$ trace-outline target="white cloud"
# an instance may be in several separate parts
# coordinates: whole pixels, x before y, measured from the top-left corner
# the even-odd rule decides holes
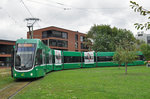
[[[39,27],[36,23],[34,29],[42,28],[50,26],[55,26],[86,33],[90,28],[92,26],[95,24],[108,24],[112,26],[115,26],[119,28],[125,28],[132,31],[135,35],[137,31],[134,27],[134,23],[138,22],[142,23],[147,21],[145,17],[141,16],[139,13],[135,13],[129,6],[130,4],[130,0],[23,0],[25,4],[33,15],[35,17],[37,17],[41,19],[41,21],[37,23],[41,26]],[[22,0],[2,0],[0,6],[0,18],[0,39],[6,39],[15,40],[22,37],[26,39],[26,32],[29,30],[26,26],[26,22],[23,20],[26,18],[31,17],[31,16],[21,1]],[[148,5],[150,1],[146,0],[142,1],[137,0],[133,0],[139,3],[141,5],[148,9]],[[64,8],[66,9],[68,10],[64,10]],[[149,33],[149,31],[146,32]]]

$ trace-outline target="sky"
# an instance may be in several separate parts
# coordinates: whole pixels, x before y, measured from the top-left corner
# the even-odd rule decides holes
[[[27,38],[27,33],[28,29],[27,27],[27,23],[24,18],[30,18],[34,17],[39,19],[41,20],[34,24],[34,30],[51,26],[54,26],[84,33],[87,33],[94,24],[100,25],[104,24],[109,25],[112,27],[115,27],[130,30],[135,36],[140,30],[135,29],[134,23],[144,23],[148,21],[146,16],[142,16],[138,13],[133,11],[130,6],[130,0],[1,0],[0,5],[0,39],[7,40],[16,40],[22,38]],[[150,1],[148,0],[132,0],[134,1],[148,10],[150,9],[149,5]],[[150,33],[150,31],[146,31],[144,30],[145,33]]]

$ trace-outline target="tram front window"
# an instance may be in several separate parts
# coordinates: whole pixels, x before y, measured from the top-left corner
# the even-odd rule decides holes
[[[34,57],[36,46],[35,48],[35,44],[18,44],[16,48],[18,49],[16,49],[15,60],[15,68],[18,70],[28,70],[32,68],[33,66]]]

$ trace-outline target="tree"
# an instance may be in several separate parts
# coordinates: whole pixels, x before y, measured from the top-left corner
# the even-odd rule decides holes
[[[139,15],[148,16],[148,19],[150,19],[150,16],[147,15],[150,15],[150,11],[149,11],[146,9],[145,9],[141,6],[135,2],[131,1],[130,0],[131,5],[130,5],[132,9],[134,9],[135,12],[139,12],[141,14]],[[135,25],[135,28],[143,30],[141,29],[145,28],[146,30],[150,29],[150,22],[147,22],[143,24],[137,23],[133,24]]]
[[[123,55],[121,55],[122,53],[122,48],[120,47],[119,46],[116,50],[116,52],[113,57],[113,61],[117,63],[119,66],[119,70],[122,63],[123,63],[120,57]]]
[[[85,44],[88,48],[88,51],[92,51],[92,41],[85,36]]]
[[[137,51],[135,50],[135,46],[130,44],[128,41],[125,41],[125,46],[124,47],[119,45],[117,48],[115,55],[113,56],[113,60],[117,62],[119,65],[124,64],[125,66],[125,74],[127,74],[127,67],[128,63],[131,63],[135,61],[137,57]]]
[[[103,51],[105,52],[110,51],[114,51],[116,50],[116,46],[114,45],[119,44],[121,43],[123,47],[124,41],[123,43],[123,39],[130,41],[130,43],[136,42],[135,41],[135,39],[131,31],[124,29],[119,29],[115,27],[111,28],[110,25],[95,25],[94,26],[93,25],[89,31],[88,30],[87,38],[91,40],[92,40],[93,46],[92,44],[92,49],[97,52],[98,51]]]
[[[136,44],[135,42],[136,46],[136,49],[140,51],[141,51],[141,48],[140,47],[144,44],[146,44],[145,41],[137,39],[136,40]]]
[[[147,61],[150,60],[150,45],[146,44],[142,44],[140,47],[141,50],[143,54]]]

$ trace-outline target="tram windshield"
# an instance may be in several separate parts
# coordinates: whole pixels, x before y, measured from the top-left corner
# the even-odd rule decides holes
[[[16,48],[18,49],[16,49],[15,60],[15,68],[18,70],[28,70],[32,68],[33,66],[34,57],[36,46],[35,44],[18,44]]]

